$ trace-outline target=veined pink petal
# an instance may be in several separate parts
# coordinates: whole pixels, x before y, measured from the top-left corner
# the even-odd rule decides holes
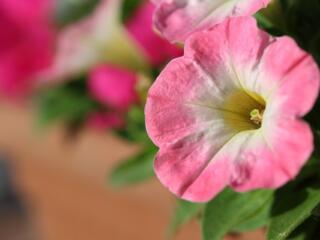
[[[311,56],[299,48],[292,38],[282,37],[268,47],[262,59],[259,71],[260,73],[260,78],[269,79],[269,85],[272,86],[269,97],[274,99],[270,105],[270,107],[287,114],[287,113],[294,114],[301,117],[311,110],[315,100],[318,96],[318,92],[314,89],[319,89],[319,71],[317,65]]]
[[[136,74],[127,70],[112,66],[104,65],[100,65],[91,71],[88,83],[90,92],[92,96],[100,102],[113,109],[120,111],[126,110],[128,107],[137,101],[137,95],[135,91],[135,86],[137,79]]]
[[[277,188],[295,177],[314,149],[311,129],[300,118],[310,110],[319,92],[320,74],[315,62],[291,40],[286,37],[272,38],[257,28],[255,20],[249,16],[229,19],[209,30],[196,33],[186,41],[184,56],[174,60],[164,69],[149,91],[145,112],[147,131],[152,140],[160,149],[155,161],[155,170],[161,182],[178,196],[191,201],[208,201],[226,186],[230,186],[239,191],[245,191],[258,188]]]
[[[266,123],[262,130],[263,134],[257,134],[256,139],[252,139],[239,153],[244,158],[239,158],[234,151],[229,153],[230,158],[239,159],[238,164],[235,165],[230,185],[236,190],[241,191],[246,191],[258,188],[276,188],[281,186],[289,180],[294,178],[308,159],[313,149],[313,138],[311,130],[307,124],[299,120],[280,118],[269,122],[266,119]],[[240,175],[247,174],[242,178]]]
[[[192,33],[200,30],[207,29],[221,22],[229,17],[244,16],[249,16],[253,14],[263,7],[266,7],[270,0],[153,0],[153,2],[157,7],[157,9],[154,18],[154,23],[156,27],[166,38],[172,42],[176,42],[183,41]]]

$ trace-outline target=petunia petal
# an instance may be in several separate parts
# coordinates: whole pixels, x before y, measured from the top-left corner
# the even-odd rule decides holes
[[[210,142],[215,140],[210,138],[205,140],[193,139],[195,142],[170,148],[164,149],[158,153],[155,164],[155,168],[157,175],[162,183],[178,196],[191,201],[201,202],[208,201],[221,191],[226,186],[231,186],[238,191],[246,191],[259,188],[276,188],[281,186],[295,177],[312,152],[313,146],[313,140],[311,131],[307,124],[301,121],[294,120],[285,122],[286,126],[280,121],[272,126],[266,126],[272,128],[272,134],[259,131],[246,131],[233,136],[228,136],[228,140],[224,139],[225,143],[219,147],[215,148],[210,148]]]
[[[313,148],[313,140],[312,133],[308,125],[300,120],[279,119],[268,122],[260,134],[247,145],[240,154],[240,156],[244,156],[237,164],[232,166],[238,166],[238,170],[232,172],[236,174],[232,177],[236,180],[230,182],[230,185],[235,189],[239,191],[246,191],[258,188],[276,188],[281,186],[296,176],[301,168],[308,159],[312,152]],[[230,156],[233,156],[233,161],[240,157],[230,152]],[[238,177],[245,175],[245,178]]]
[[[251,15],[268,4],[270,0],[214,0],[157,0],[153,0],[157,7],[154,19],[155,26],[167,39],[173,42],[183,41],[193,32],[209,28],[221,22],[229,17],[242,16],[247,16]]]
[[[186,42],[185,49],[185,56],[194,59],[211,77],[219,79],[223,75],[225,79],[228,75],[228,86],[233,82],[233,88],[246,88],[264,96],[265,88],[270,87],[263,82],[256,84],[258,71],[256,69],[259,64],[265,48],[272,42],[272,38],[266,33],[258,29],[255,19],[251,17],[238,17],[236,20],[232,19],[227,20],[220,24],[214,27],[209,31],[204,31],[193,34]]]
[[[319,69],[312,57],[298,47],[294,40],[287,37],[282,37],[271,43],[265,51],[259,67],[259,74],[257,78],[263,83],[269,86],[270,91],[265,93],[268,95],[269,102],[270,114],[277,114],[281,113],[302,116],[309,112],[315,101],[319,92]]]
[[[214,103],[220,102],[224,97],[220,87],[218,87],[218,84],[226,85],[225,89],[230,82],[220,78],[219,82],[206,75],[203,71],[192,59],[184,58],[177,58],[168,65],[160,75],[149,91],[147,104],[145,109],[146,121],[146,128],[154,143],[160,147],[175,143],[176,141],[204,128],[209,128],[214,122],[223,121],[217,117],[221,115],[221,111],[215,107]],[[225,129],[225,132],[230,132],[230,129]]]

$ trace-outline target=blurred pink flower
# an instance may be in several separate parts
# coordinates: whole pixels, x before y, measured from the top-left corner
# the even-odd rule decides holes
[[[88,84],[91,95],[97,100],[105,105],[110,108],[119,111],[126,111],[131,105],[137,101],[137,95],[135,90],[135,86],[137,79],[136,74],[128,70],[123,69],[118,67],[107,65],[102,65],[93,69],[90,74]]]
[[[90,114],[87,120],[87,126],[91,127],[98,130],[105,130],[113,128],[120,128],[124,126],[124,121],[123,116],[119,115],[118,113],[112,112],[103,113],[101,112],[96,112]]]
[[[191,34],[196,31],[209,28],[222,21],[230,17],[243,16],[248,16],[253,14],[268,4],[271,0],[151,0],[157,6],[154,18],[155,27],[171,42],[182,42]]]
[[[312,107],[318,95],[320,79],[318,68],[312,57],[298,47],[294,40],[288,37],[273,38],[258,28],[254,19],[250,17],[229,18],[209,30],[193,34],[186,42],[184,56],[174,60],[165,68],[149,91],[145,112],[147,131],[154,143],[160,148],[155,161],[155,171],[161,182],[178,196],[191,201],[208,201],[228,185],[238,191],[246,191],[258,188],[277,188],[294,178],[308,159],[313,149],[313,137],[310,127],[301,119]]]
[[[163,63],[174,58],[182,55],[183,50],[165,40],[155,33],[153,29],[152,18],[155,8],[153,4],[147,1],[140,6],[126,24],[127,29],[143,50],[152,65],[158,65]]]
[[[45,84],[46,82],[53,83],[63,81],[80,75],[85,74],[98,64],[106,63],[120,66],[139,71],[143,71],[148,70],[148,63],[145,58],[120,21],[121,7],[122,1],[116,0],[101,0],[92,13],[84,18],[69,25],[59,32],[53,64],[44,71],[38,76],[39,80]]]
[[[0,94],[4,96],[16,99],[26,96],[31,88],[33,83],[33,78],[37,72],[50,64],[52,55],[52,46],[54,37],[53,30],[49,20],[49,10],[51,6],[51,2],[46,0],[32,0],[28,1],[14,0],[2,0],[0,4],[0,26],[1,30],[0,35]]]

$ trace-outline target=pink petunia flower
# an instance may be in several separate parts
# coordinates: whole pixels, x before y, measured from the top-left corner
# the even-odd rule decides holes
[[[155,161],[155,171],[161,182],[175,194],[184,199],[201,202],[210,200],[224,188],[229,185],[237,191],[246,191],[258,188],[277,188],[295,177],[310,155],[313,149],[313,136],[308,124],[299,119],[311,109],[318,95],[320,78],[318,68],[312,57],[300,49],[293,40],[287,37],[273,38],[257,28],[255,20],[249,16],[229,19],[207,31],[195,33],[186,42],[184,56],[174,60],[165,68],[149,91],[145,112],[147,131],[154,143],[160,148]]]
[[[183,52],[182,49],[176,46],[169,43],[156,34],[153,30],[152,18],[155,8],[153,4],[147,1],[140,6],[126,24],[127,29],[131,35],[137,42],[147,56],[150,63],[155,66],[164,63],[169,60],[176,57],[181,56]]]
[[[205,29],[213,26],[229,17],[244,16],[250,16],[268,4],[271,0],[151,0],[157,7],[154,18],[154,22],[155,26],[166,38],[172,42],[182,42],[192,33],[196,31]]]
[[[137,95],[135,89],[137,79],[136,74],[128,70],[123,69],[118,67],[106,65],[101,65],[92,70],[90,74],[88,84],[91,95],[97,100],[107,106],[115,110],[120,111],[125,111],[133,104],[137,101]]]
[[[148,64],[143,55],[126,30],[121,24],[120,20],[121,6],[122,1],[116,0],[101,0],[92,13],[87,17],[69,25],[59,33],[57,47],[54,62],[51,66],[41,73],[38,77],[43,82],[59,82],[85,73],[97,64],[108,63],[126,67],[131,69],[140,71],[148,69]]]
[[[53,29],[49,20],[49,10],[51,6],[51,1],[39,0],[32,0],[27,2],[18,0],[3,0],[0,4],[0,26],[1,30],[0,37],[0,91],[1,95],[14,99],[21,98],[28,94],[34,83],[33,79],[35,74],[49,65],[52,58],[52,47],[54,36]]]

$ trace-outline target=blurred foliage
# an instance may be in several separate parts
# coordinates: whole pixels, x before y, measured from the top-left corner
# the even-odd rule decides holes
[[[145,126],[144,115],[144,109],[140,106],[133,106],[128,112],[126,118],[126,125],[123,129],[116,130],[116,133],[121,137],[129,141],[133,142],[137,142],[144,145],[151,146],[149,138],[146,132]]]
[[[154,159],[157,149],[153,143],[150,140],[146,132],[144,118],[144,112],[143,107],[139,106],[133,106],[128,112],[127,114],[125,127],[120,129],[114,130],[116,134],[124,139],[131,142],[135,142],[141,145],[142,150],[136,155],[124,161],[111,172],[109,180],[112,185],[120,187],[127,186],[146,180],[154,176],[153,163]]]
[[[148,179],[154,176],[153,166],[153,162],[155,154],[157,150],[155,147],[147,147],[149,148],[144,148],[141,152],[134,156],[126,160],[118,166],[113,170],[109,177],[109,181],[113,186],[120,187],[126,186],[139,183]]]
[[[123,0],[122,11],[121,18],[122,22],[126,22],[132,15],[135,11],[140,5],[143,1],[141,0]]]
[[[100,1],[101,0],[56,0],[56,7],[54,17],[56,24],[61,27],[76,21],[88,15],[93,11],[95,7]]]
[[[55,22],[58,26],[62,27],[69,24],[79,20],[89,15],[94,10],[97,5],[102,0],[56,0],[56,3],[54,17]],[[144,1],[140,0],[122,0],[123,2],[122,6],[121,19],[122,22],[126,22],[140,5]]]
[[[88,92],[86,87],[86,83],[85,79],[77,79],[52,88],[43,89],[37,96],[35,100],[39,110],[39,115],[38,120],[40,126],[46,126],[56,121],[61,121],[65,122],[70,125],[75,125],[82,124],[87,118],[88,114],[96,110],[103,108],[102,106],[92,99]]]

